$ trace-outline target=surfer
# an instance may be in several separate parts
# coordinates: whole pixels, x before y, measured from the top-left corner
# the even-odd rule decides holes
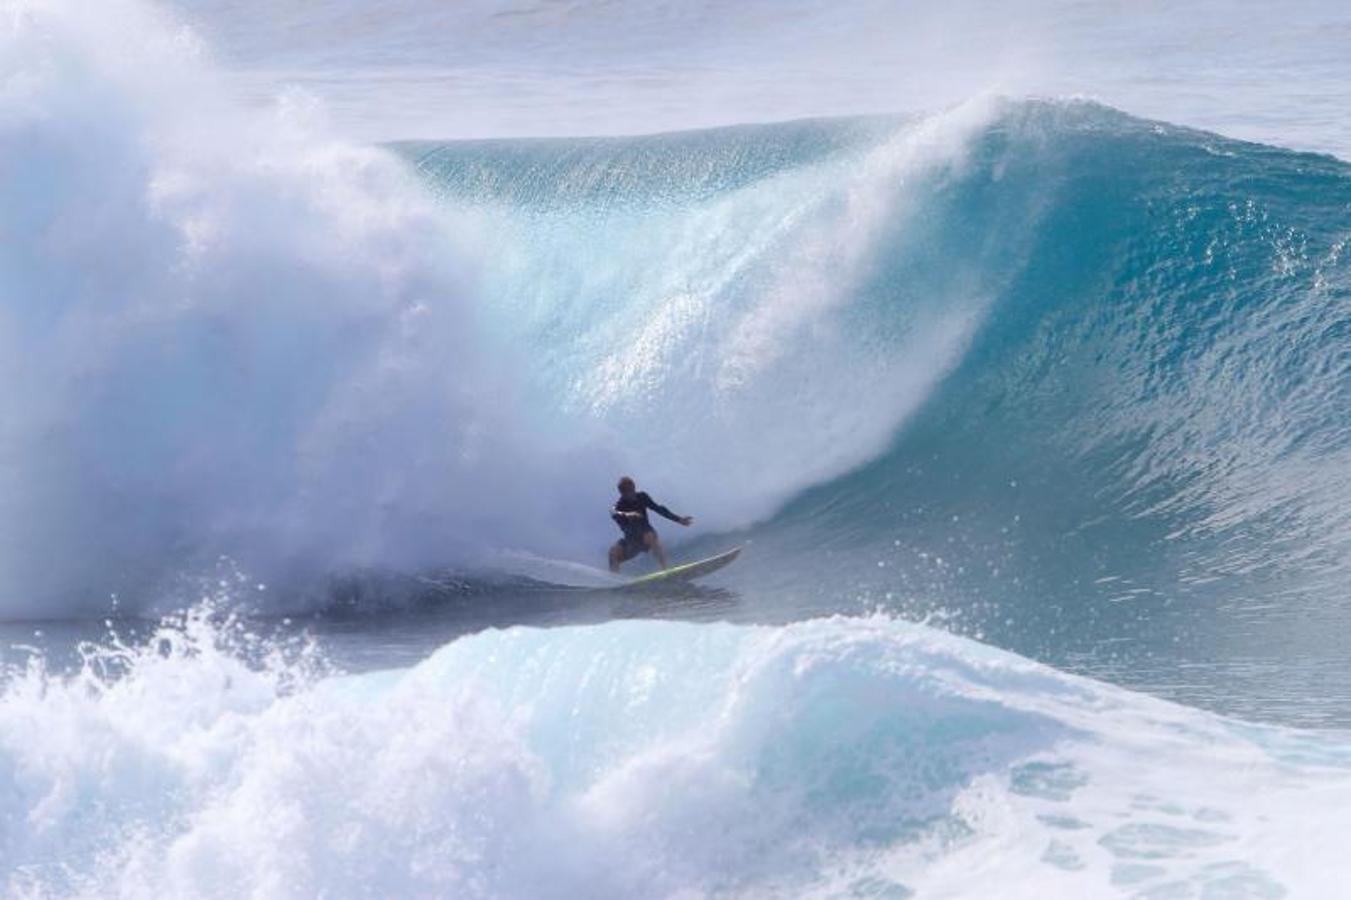
[[[632,478],[623,475],[617,485],[620,496],[612,509],[611,516],[623,533],[623,537],[609,549],[609,567],[612,572],[618,572],[622,563],[650,550],[655,554],[662,570],[668,567],[667,559],[657,533],[649,522],[647,513],[649,509],[670,520],[685,526],[691,525],[694,519],[689,516],[678,516],[665,507],[657,503],[645,492],[638,491]]]

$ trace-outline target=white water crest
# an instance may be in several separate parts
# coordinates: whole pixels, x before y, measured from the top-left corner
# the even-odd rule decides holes
[[[555,218],[505,204],[435,201],[393,153],[336,139],[316,104],[288,94],[264,111],[239,107],[197,36],[153,6],[118,0],[95,13],[63,0],[16,5],[4,23],[0,140],[10,186],[0,213],[0,327],[0,375],[19,388],[0,397],[0,613],[9,617],[97,610],[156,606],[183,592],[179,578],[208,572],[224,554],[261,581],[310,585],[332,572],[368,567],[407,569],[480,560],[504,549],[598,561],[612,530],[603,512],[621,468],[706,527],[740,527],[767,516],[797,492],[874,457],[958,358],[990,298],[990,284],[972,285],[955,270],[941,294],[872,298],[895,307],[891,339],[879,341],[856,318],[858,288],[878,268],[883,242],[911,230],[924,241],[920,193],[961,172],[965,145],[988,124],[995,108],[981,101],[892,129],[886,140],[675,205],[598,202]],[[267,595],[308,604],[299,589]],[[734,165],[718,156],[682,164]]]
[[[714,896],[971,896],[999,884],[1002,897],[1103,896],[1146,890],[1189,896],[1326,896],[1351,794],[1351,760],[1344,737],[1247,726],[1072,676],[929,628],[883,618],[816,620],[780,628],[637,622],[543,630],[516,628],[459,639],[410,669],[346,676],[328,673],[310,648],[269,647],[201,612],[164,626],[144,650],[89,644],[77,675],[48,674],[39,659],[7,675],[0,696],[0,879],[8,896],[367,896],[547,897]]]
[[[454,218],[432,206],[399,161],[383,150],[353,146],[333,138],[308,104],[282,101],[265,114],[238,109],[193,35],[146,5],[118,0],[93,10],[80,3],[45,2],[6,5],[0,21],[0,180],[0,374],[8,388],[0,400],[0,615],[13,616],[107,607],[109,592],[143,604],[177,573],[230,553],[257,574],[276,578],[295,568],[323,572],[340,565],[437,563],[500,542],[505,534],[540,549],[577,551],[567,516],[584,508],[571,484],[608,484],[614,475],[602,452],[567,459],[587,438],[574,432],[566,446],[526,449],[513,397],[513,350],[481,341],[473,298],[474,258],[463,250]]]
[[[939,116],[889,126],[882,136],[813,160],[762,173],[723,189],[690,185],[734,178],[755,167],[735,136],[719,132],[560,149],[546,161],[509,163],[502,193],[515,199],[460,194],[475,177],[474,165],[439,173],[437,149],[419,163],[434,182],[448,183],[449,204],[477,209],[494,250],[483,266],[487,315],[509,342],[531,348],[530,380],[535,408],[559,410],[573,427],[609,434],[627,466],[666,503],[719,530],[765,519],[797,492],[846,472],[883,452],[899,428],[959,360],[1001,283],[999,277],[948,264],[944,285],[930,291],[888,269],[930,239],[932,211],[923,204],[964,173],[965,149],[998,112],[999,105],[976,101]],[[645,165],[681,174],[669,192],[633,182]],[[784,137],[770,132],[761,139],[768,149]]]

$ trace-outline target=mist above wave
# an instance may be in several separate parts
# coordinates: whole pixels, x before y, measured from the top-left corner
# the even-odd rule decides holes
[[[454,221],[435,209],[388,152],[337,142],[303,106],[283,102],[266,114],[242,110],[230,99],[193,36],[143,3],[116,2],[92,11],[77,3],[45,2],[21,7],[0,24],[0,146],[8,189],[0,203],[0,372],[8,388],[0,404],[0,615],[54,613],[107,605],[114,591],[135,605],[178,570],[233,553],[261,576],[277,576],[279,566],[325,571],[335,564],[438,562],[512,531],[548,546],[575,505],[551,465],[560,457],[526,445],[512,400],[511,349],[480,342],[472,299],[472,261],[456,242]]]

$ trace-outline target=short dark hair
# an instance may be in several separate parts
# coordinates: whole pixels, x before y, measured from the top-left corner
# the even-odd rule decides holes
[[[636,486],[634,480],[630,477],[626,475],[620,478],[617,484],[617,488],[620,493],[624,493],[628,490],[633,490]]]

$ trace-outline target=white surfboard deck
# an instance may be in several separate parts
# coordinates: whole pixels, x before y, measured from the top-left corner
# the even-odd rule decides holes
[[[629,578],[579,563],[550,559],[514,552],[495,560],[501,569],[523,577],[542,589],[577,591],[614,591],[637,590],[688,583],[722,569],[737,559],[745,545],[740,545],[711,557],[675,566],[635,578]],[[472,583],[462,578],[416,576],[416,580],[437,590],[460,590]]]
[[[633,590],[677,583],[689,582],[717,571],[732,563],[741,553],[743,546],[738,546],[712,557],[675,566],[627,581],[621,584],[606,587],[605,590]]]

